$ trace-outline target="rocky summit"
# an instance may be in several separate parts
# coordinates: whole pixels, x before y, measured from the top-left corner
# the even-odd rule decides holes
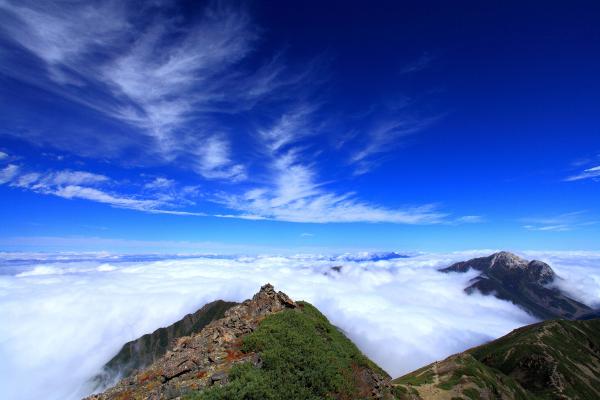
[[[317,399],[321,398],[344,399],[367,398],[393,399],[390,377],[361,353],[347,338],[310,304],[291,300],[286,294],[274,290],[268,283],[251,299],[228,309],[222,318],[209,323],[200,332],[178,338],[170,349],[146,368],[136,371],[102,393],[89,396],[87,400],[166,399]]]
[[[501,299],[510,301],[519,306],[538,318],[543,319],[561,318],[576,319],[593,311],[588,306],[571,298],[557,288],[551,285],[556,279],[560,279],[548,264],[538,260],[528,261],[514,254],[504,251],[487,256],[459,262],[440,270],[445,273],[454,272],[464,273],[471,269],[482,272],[472,279],[469,286],[464,289],[469,294],[478,291],[485,295],[492,294]]]
[[[426,400],[459,399],[539,400],[544,399],[571,400],[587,400],[600,399],[600,319],[585,321],[547,321],[518,329],[499,339],[432,364],[399,378],[395,379],[394,383],[404,394],[401,398]]]

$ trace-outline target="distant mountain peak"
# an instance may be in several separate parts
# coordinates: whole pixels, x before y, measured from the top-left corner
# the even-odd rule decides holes
[[[524,273],[528,280],[542,284],[547,284],[553,282],[556,276],[556,275],[550,266],[542,261],[536,260],[529,261],[507,251],[501,251],[490,256],[491,258],[490,269],[500,269],[507,272],[518,273]]]
[[[499,266],[510,269],[522,269],[526,268],[527,262],[526,260],[518,256],[513,253],[505,251],[501,251],[491,255],[491,267],[493,268]]]
[[[505,251],[501,251],[485,257],[475,258],[467,261],[459,262],[441,270],[443,272],[465,272],[470,269],[474,269],[488,274],[490,273],[503,276],[510,275],[518,276],[525,280],[545,285],[554,281],[556,274],[548,264],[538,260],[529,261],[510,252]]]
[[[465,288],[465,292],[469,294],[478,291],[485,295],[492,294],[501,299],[510,301],[518,305],[537,317],[542,319],[557,318],[563,318],[574,319],[590,311],[589,307],[569,297],[556,288],[547,286],[554,282],[557,276],[550,266],[542,261],[536,260],[529,261],[505,250],[485,257],[481,257],[456,263],[439,271],[444,272],[456,272],[463,273],[473,269],[482,273],[471,280],[469,286]]]

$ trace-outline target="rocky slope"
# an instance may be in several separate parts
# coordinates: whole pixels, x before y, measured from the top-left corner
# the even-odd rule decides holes
[[[197,333],[177,339],[175,346],[144,369],[134,373],[103,393],[90,396],[88,400],[129,399],[317,399],[323,398],[340,399],[376,398],[394,399],[389,376],[359,352],[357,348],[317,310],[307,303],[292,301],[285,293],[275,291],[271,285],[265,285],[253,298],[228,309],[222,318],[212,322]]]
[[[585,321],[548,321],[520,328],[499,339],[432,364],[393,381],[399,391],[403,393],[400,397],[406,399],[440,400],[445,399],[579,399],[583,400],[600,399],[600,319]]]
[[[571,298],[556,288],[549,286],[558,278],[549,265],[537,260],[528,261],[508,252],[499,252],[486,257],[482,257],[456,263],[439,271],[446,272],[456,272],[463,273],[473,268],[482,273],[473,279],[465,290],[469,295],[476,290],[484,294],[492,294],[501,299],[510,301],[524,309],[540,319],[547,319],[558,318],[575,319],[592,311],[589,307]]]
[[[128,377],[136,370],[145,368],[165,354],[175,339],[199,332],[212,321],[222,318],[227,310],[238,303],[219,300],[207,304],[192,314],[188,314],[180,320],[169,326],[158,329],[152,333],[144,335],[137,339],[126,343],[119,352],[104,367],[102,372],[94,380],[97,387],[104,387],[120,378]]]

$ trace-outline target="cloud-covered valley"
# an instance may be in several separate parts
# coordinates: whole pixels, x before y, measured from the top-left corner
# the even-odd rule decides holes
[[[220,299],[240,301],[252,296],[262,284],[269,282],[295,299],[304,299],[314,304],[358,345],[360,349],[395,377],[432,361],[500,336],[519,326],[535,322],[534,318],[510,303],[477,294],[468,296],[462,291],[474,274],[442,274],[436,270],[453,262],[490,252],[464,252],[443,254],[420,254],[413,257],[374,260],[366,255],[322,256],[313,255],[281,256],[211,256],[187,258],[124,257],[77,255],[44,257],[41,253],[32,256],[4,253],[0,262],[0,397],[14,399],[78,399],[89,392],[87,381],[128,341],[173,322],[213,300]],[[526,257],[547,260],[563,278],[559,284],[572,295],[590,304],[600,304],[600,253],[524,253]],[[342,266],[338,273],[332,266]]]

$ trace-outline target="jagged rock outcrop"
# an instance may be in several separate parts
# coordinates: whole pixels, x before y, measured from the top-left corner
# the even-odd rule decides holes
[[[456,263],[439,271],[444,272],[459,272],[463,273],[471,269],[481,271],[481,274],[471,280],[470,285],[464,290],[469,294],[478,291],[485,295],[492,294],[501,299],[510,301],[519,306],[540,319],[547,319],[558,318],[575,319],[591,311],[590,307],[569,297],[557,288],[550,285],[559,278],[548,264],[537,260],[528,261],[511,253],[503,251],[487,256]]]
[[[238,397],[233,397],[229,394],[217,395],[213,393],[210,398],[262,398],[259,390],[273,390],[272,381],[280,380],[275,386],[280,388],[295,379],[307,379],[314,384],[312,388],[296,384],[295,389],[312,390],[323,380],[332,384],[324,388],[330,393],[329,387],[339,389],[339,394],[333,398],[349,399],[348,393],[354,393],[361,398],[392,399],[390,377],[361,354],[355,346],[314,308],[307,303],[297,303],[281,292],[277,292],[268,283],[251,299],[228,309],[222,318],[212,322],[198,333],[177,339],[175,346],[145,369],[136,372],[105,392],[89,396],[87,400],[146,399],[153,400],[195,398],[210,389],[231,387]],[[281,393],[280,398],[301,398],[303,395]],[[251,384],[247,384],[239,377],[245,373],[251,380]],[[254,395],[239,395],[240,390],[251,390]],[[331,352],[329,356],[319,360],[323,352]],[[246,342],[251,336],[253,347]],[[318,350],[311,354],[312,346]],[[324,371],[314,371],[322,366]],[[263,329],[260,324],[268,324]]]
[[[205,305],[194,313],[186,315],[180,320],[169,326],[158,329],[152,333],[144,335],[137,339],[126,343],[119,352],[103,367],[103,371],[93,379],[96,387],[105,387],[119,379],[128,377],[136,370],[145,368],[162,356],[173,346],[176,339],[199,332],[212,321],[222,318],[227,310],[239,303],[218,300]]]
[[[546,399],[575,400],[600,399],[600,319],[585,321],[575,321],[557,320],[539,323],[520,328],[499,339],[427,366],[393,381],[404,394],[401,398],[408,399],[438,400],[455,398],[484,399],[488,400],[497,399]]]
[[[122,380],[114,387],[102,393],[88,397],[88,399],[119,399],[123,398],[164,399],[178,398],[181,394],[227,380],[227,372],[233,364],[242,362],[261,363],[257,354],[244,354],[240,352],[240,337],[254,330],[266,315],[297,306],[288,296],[281,292],[275,292],[272,285],[265,285],[253,298],[230,308],[224,313],[224,317],[209,324],[197,334],[179,338],[173,348],[147,368]]]

